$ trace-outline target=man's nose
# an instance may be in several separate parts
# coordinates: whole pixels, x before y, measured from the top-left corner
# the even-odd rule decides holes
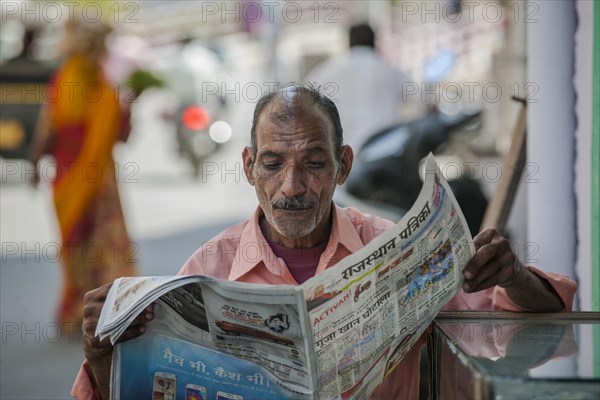
[[[306,188],[303,182],[302,169],[293,165],[288,165],[284,170],[283,181],[281,185],[280,190],[286,197],[292,197],[300,195],[305,192]]]

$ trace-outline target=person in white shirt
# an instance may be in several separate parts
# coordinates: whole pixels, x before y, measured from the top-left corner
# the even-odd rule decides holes
[[[375,133],[402,121],[403,95],[403,89],[407,83],[412,87],[416,86],[404,73],[384,62],[375,49],[375,35],[371,27],[365,24],[350,27],[349,42],[350,48],[341,55],[332,57],[314,68],[305,79],[312,84],[330,88],[334,85],[335,91],[331,96],[339,111],[344,132],[345,142],[358,151],[367,139]],[[418,96],[407,96],[410,101]],[[420,106],[416,105],[419,111]]]

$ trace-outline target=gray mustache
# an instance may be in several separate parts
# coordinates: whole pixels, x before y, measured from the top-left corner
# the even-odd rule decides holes
[[[306,200],[301,198],[295,197],[285,198],[280,200],[276,200],[272,201],[272,205],[274,209],[278,209],[297,210],[307,209],[315,207],[317,201],[311,200]]]

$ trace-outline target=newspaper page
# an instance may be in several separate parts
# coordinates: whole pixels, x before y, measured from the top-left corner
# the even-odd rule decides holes
[[[171,399],[209,398],[233,400],[252,399],[313,399],[317,380],[312,345],[312,336],[308,322],[302,288],[292,286],[271,286],[222,281],[207,277],[196,276],[172,281],[165,280],[165,286],[160,290],[162,294],[154,303],[155,318],[147,326],[147,330],[140,338],[115,345],[111,388],[112,398],[138,398]],[[127,281],[127,286],[151,288],[153,283],[142,283],[143,278],[134,278],[140,282]],[[115,296],[106,308],[114,311],[118,302],[124,303],[124,298]],[[145,308],[152,297],[149,290],[147,299],[140,303]],[[126,293],[131,299],[132,293],[115,288],[115,292]],[[138,299],[143,290],[138,288]],[[122,323],[127,327],[131,321]]]
[[[426,161],[424,186],[415,204],[395,227],[379,236],[361,250],[347,257],[334,267],[326,270],[303,284],[314,341],[319,377],[319,399],[366,399],[394,369],[431,322],[437,313],[462,287],[462,270],[474,253],[474,248],[468,227],[456,200],[436,164],[434,157],[430,154]]]
[[[153,277],[125,277],[116,279],[113,284],[108,294],[97,325],[96,333],[102,340],[109,335],[113,344],[131,322],[145,307],[153,302],[163,294],[169,291],[175,286],[184,284],[184,282],[198,280],[194,277],[184,276],[155,276]]]

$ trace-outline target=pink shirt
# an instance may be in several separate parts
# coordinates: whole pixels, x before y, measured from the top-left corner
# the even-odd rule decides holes
[[[204,244],[191,256],[178,273],[182,275],[204,274],[227,280],[269,284],[298,284],[283,261],[275,255],[260,230],[259,221],[262,212],[259,207],[251,219],[231,227]],[[393,222],[368,214],[364,214],[353,208],[342,208],[334,206],[333,220],[330,239],[318,262],[316,273],[321,272],[361,248],[378,235],[394,226]],[[412,348],[392,374],[380,387],[374,395],[374,399],[388,399],[392,398],[411,399],[418,399],[420,345]],[[462,290],[445,305],[444,310],[494,310],[525,311],[511,301],[503,288],[496,287],[468,295]],[[527,267],[534,273],[548,281],[556,291],[565,305],[565,310],[571,310],[576,284],[565,276],[553,273],[545,273],[533,267]],[[93,399],[89,378],[82,367],[72,389],[72,395],[78,399]]]

